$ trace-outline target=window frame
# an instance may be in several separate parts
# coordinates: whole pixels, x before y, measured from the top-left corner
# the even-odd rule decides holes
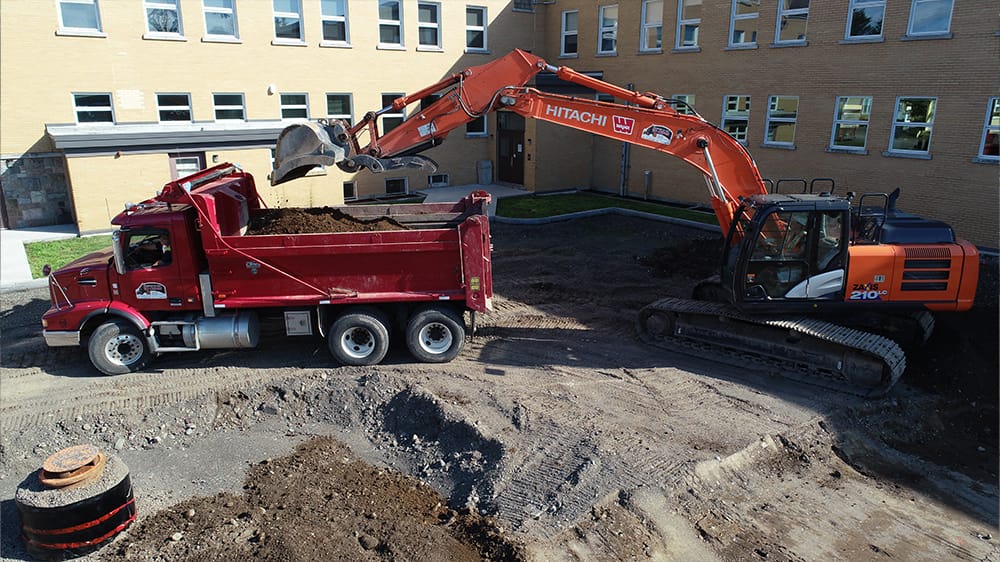
[[[57,15],[59,27],[56,32],[56,35],[77,36],[107,37],[103,30],[99,4],[98,0],[57,0]],[[65,5],[92,6],[95,23],[95,27],[77,27],[66,25],[63,10]]]
[[[835,101],[833,121],[828,149],[832,151],[863,153],[867,153],[867,134],[870,129],[871,123],[871,114],[873,103],[873,96],[848,95],[846,96],[838,96]],[[861,147],[837,144],[837,140],[838,126],[844,125],[865,126],[865,134],[864,141]],[[854,119],[844,118],[842,114],[841,104],[841,100],[849,100],[853,98],[858,98],[863,100],[867,100],[867,119]]]
[[[353,98],[353,94],[348,92],[329,92],[325,94],[326,106],[326,117],[329,119],[339,119],[344,120],[353,125],[354,121],[353,113],[354,109]],[[329,109],[330,96],[346,96],[349,110],[349,114],[339,114],[331,113]]]
[[[931,144],[933,133],[933,124],[937,113],[938,98],[935,96],[897,96],[894,107],[892,127],[890,134],[889,143],[887,153],[890,155],[897,155],[921,157],[929,157]],[[933,108],[930,121],[921,122],[911,121],[898,121],[900,106],[906,100],[932,100]],[[910,128],[923,127],[928,131],[927,145],[925,149],[921,150],[911,149],[901,149],[895,147],[896,135],[897,129],[901,127],[906,127]]]
[[[327,47],[351,47],[349,16],[349,4],[348,0],[336,0],[343,9],[343,15],[333,15],[324,13],[325,2],[320,0],[320,5],[321,15],[320,19],[321,31],[321,41],[320,46]],[[325,22],[341,22],[344,26],[344,40],[327,39],[325,27]]]
[[[488,114],[484,114],[470,121],[466,125],[465,138],[483,138],[488,137]],[[473,125],[481,121],[482,123],[482,131],[474,130],[470,130],[473,126]]]
[[[808,38],[808,17],[810,8],[808,5],[804,8],[784,8],[784,3],[792,0],[778,0],[775,32],[774,45],[779,46],[786,46],[790,45],[794,46],[807,44]],[[802,38],[788,39],[781,39],[781,23],[783,17],[799,16],[797,15],[805,15],[806,30]]]
[[[117,122],[114,109],[114,100],[111,92],[72,92],[71,97],[73,104],[75,122],[79,125],[113,125]],[[77,104],[77,96],[107,96],[108,106],[81,106]],[[103,113],[107,112],[110,116],[110,120],[92,121],[86,120],[81,122],[80,117],[80,112],[98,112]],[[97,109],[87,109],[89,108],[99,108]]]
[[[272,16],[272,25],[273,37],[271,43],[273,45],[293,45],[298,46],[305,45],[305,28],[303,14],[303,4],[302,0],[285,0],[297,2],[298,12],[280,12],[276,9],[275,2],[276,0],[272,0],[271,4]],[[289,20],[297,20],[298,24],[298,35],[296,38],[288,37],[280,37],[278,34],[278,18]]]
[[[310,115],[309,97],[307,92],[283,92],[279,94],[279,112],[281,120],[286,121],[305,119],[308,120]],[[285,103],[285,96],[302,96],[304,103]],[[305,116],[298,116],[286,117],[286,111],[298,111],[305,110]]]
[[[157,115],[159,123],[172,123],[193,122],[193,111],[191,105],[191,97],[190,93],[182,92],[157,92],[155,94],[157,105]],[[187,98],[187,104],[182,106],[176,105],[165,105],[161,104],[160,96],[183,96]],[[188,119],[163,119],[163,111],[186,111],[188,114]]]
[[[618,4],[607,4],[599,7],[598,14],[598,30],[597,55],[602,56],[614,56],[618,54],[617,32],[620,12]],[[614,23],[610,26],[605,25],[605,11],[613,8],[615,12]],[[610,32],[612,35],[613,47],[610,49],[604,49],[604,38],[605,34]]]
[[[886,0],[851,0],[849,5],[844,38],[847,41],[867,41],[880,40],[884,38],[886,9]],[[880,23],[878,34],[860,35],[852,35],[852,31],[853,23],[856,11],[869,9],[874,7],[881,7],[882,11],[882,19]]]
[[[728,40],[727,44],[730,49],[741,49],[756,48],[758,45],[757,38],[760,32],[760,13],[759,4],[756,12],[749,14],[737,14],[737,7],[740,0],[732,0],[731,5],[731,11]],[[753,41],[734,42],[734,36],[737,21],[743,21],[751,19],[757,20],[757,28],[754,32],[754,37]]]
[[[991,131],[995,131],[995,134],[1000,138],[1000,96],[991,96],[988,102],[986,115],[984,125],[984,129],[979,148],[977,159],[986,162],[995,162],[1000,161],[1000,155],[985,154],[986,142]],[[992,116],[995,110],[998,115],[998,122],[995,126],[991,124]]]
[[[213,113],[214,121],[232,122],[247,121],[246,102],[245,94],[242,92],[212,92],[213,108]],[[219,118],[219,111],[231,111],[237,107],[233,105],[218,104],[217,100],[217,96],[239,96],[241,101],[239,108],[243,117],[239,119]]]
[[[749,125],[752,97],[750,94],[736,94],[734,95],[724,95],[722,115],[720,128],[735,139],[742,144],[746,145],[749,137]],[[731,99],[735,100],[737,107],[732,111],[739,111],[739,103],[742,97],[746,99],[746,105],[745,116],[739,116],[727,117],[728,109]],[[741,122],[745,123],[745,129],[742,138],[729,132],[727,125],[731,122]]]
[[[385,178],[383,186],[384,186],[385,195],[409,195],[408,177],[402,176],[398,177]],[[388,187],[389,182],[394,182],[397,181],[403,181],[403,191],[399,193],[393,192],[389,192]]]
[[[795,143],[794,139],[797,126],[797,117],[799,110],[800,96],[782,95],[770,95],[768,98],[768,109],[766,117],[763,146],[772,147],[795,148]],[[792,124],[792,141],[780,141],[770,139],[772,128],[772,124]],[[778,111],[778,104],[781,99],[795,99],[795,110],[793,117],[775,116],[774,112]]]
[[[943,0],[949,2],[949,11],[947,21],[947,28],[943,31],[925,31],[915,32],[913,28],[915,21],[915,15],[917,12],[918,5],[943,1],[941,0],[912,0],[908,20],[906,38],[951,38],[951,25],[954,13],[955,0]]]
[[[678,104],[672,106],[679,114],[688,115],[697,115],[697,113],[694,109],[696,94],[674,94],[670,98],[685,102],[687,106]]]
[[[645,53],[662,53],[663,25],[663,14],[666,0],[643,0],[641,10],[639,51]],[[653,3],[660,3],[660,20],[656,23],[650,23],[648,20],[648,6]],[[657,39],[657,45],[650,47],[648,44],[649,34],[650,30],[658,30]]]
[[[565,58],[574,58],[579,56],[579,10],[568,10],[561,13],[560,52],[560,57]],[[576,15],[576,28],[570,32],[567,28],[567,16],[571,14]],[[571,36],[576,38],[575,50],[571,52],[566,51],[566,39]]]
[[[356,180],[350,180],[342,182],[344,192],[343,193],[344,201],[352,201],[358,199],[357,184]],[[347,191],[349,185],[352,195],[348,196]]]
[[[377,49],[398,50],[405,49],[404,20],[403,4],[402,0],[377,0],[377,32],[378,41],[376,47]],[[398,8],[399,20],[388,20],[382,19],[380,10],[382,2],[394,2]],[[396,27],[399,35],[399,39],[398,43],[386,43],[382,41],[381,32],[383,26],[387,26]]]
[[[439,51],[443,50],[443,42],[442,7],[440,2],[428,1],[419,1],[417,4],[417,24],[418,28],[417,41],[417,51]],[[421,21],[421,7],[433,7],[437,21],[433,23],[430,23]],[[420,31],[424,29],[432,29],[436,31],[436,36],[437,40],[435,44],[423,44]]]
[[[236,0],[228,0],[230,4],[230,8],[221,8],[213,6],[208,6],[206,0],[202,0],[203,21],[205,25],[205,34],[202,41],[215,42],[239,42],[239,31],[238,18],[236,10]],[[208,19],[209,14],[226,14],[231,15],[232,20],[233,34],[215,34],[210,32],[210,27]]]
[[[379,114],[379,120],[378,127],[380,135],[384,135],[393,129],[385,128],[385,118],[400,118],[400,123],[392,128],[397,127],[406,121],[406,113],[404,107],[397,112],[387,112]],[[405,96],[405,93],[380,93],[383,109],[388,109],[392,105],[392,101],[400,97]],[[388,98],[388,103],[385,102]]]
[[[685,0],[677,0],[677,13],[675,33],[675,40],[674,51],[696,51],[700,50],[699,38],[700,34],[701,18],[684,18]],[[688,27],[692,27],[695,31],[693,44],[689,45],[685,45],[686,40],[683,30]]]
[[[488,9],[484,6],[480,6],[466,5],[466,20],[465,29],[466,33],[465,48],[465,53],[487,53],[489,48],[488,41]],[[473,47],[469,45],[469,32],[482,32],[483,47]],[[470,11],[480,11],[482,18],[482,26],[470,26],[468,22],[468,16]]]
[[[145,39],[185,40],[180,0],[143,0],[143,6],[145,26],[145,32],[142,37]],[[177,22],[177,31],[166,31],[152,30],[150,27],[150,10],[155,10],[174,11]],[[168,7],[172,5],[172,9]]]

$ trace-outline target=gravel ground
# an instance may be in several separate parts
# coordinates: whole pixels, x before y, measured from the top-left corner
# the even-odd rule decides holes
[[[3,293],[0,323],[0,483],[3,560],[28,560],[20,542],[14,492],[49,454],[69,445],[90,442],[124,460],[131,473],[140,518],[113,542],[85,560],[475,560],[1000,560],[997,481],[997,350],[996,263],[984,268],[983,301],[969,314],[937,316],[937,333],[924,348],[910,350],[907,374],[886,398],[868,401],[782,380],[779,373],[757,371],[647,347],[636,339],[633,323],[638,309],[662,296],[683,296],[714,267],[713,241],[700,232],[637,218],[597,217],[547,225],[494,225],[495,312],[479,317],[480,333],[454,362],[441,365],[414,364],[402,345],[394,346],[384,364],[373,367],[336,367],[319,339],[271,337],[256,350],[179,354],[158,358],[146,372],[114,377],[96,376],[81,350],[44,348],[37,319],[48,305],[45,289]]]

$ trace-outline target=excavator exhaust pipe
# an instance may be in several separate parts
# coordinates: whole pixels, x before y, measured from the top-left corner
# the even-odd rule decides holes
[[[317,166],[331,166],[347,160],[348,149],[336,140],[347,132],[339,122],[329,124],[322,122],[305,122],[288,126],[279,135],[275,150],[275,169],[272,173],[270,183],[274,186],[303,176]]]

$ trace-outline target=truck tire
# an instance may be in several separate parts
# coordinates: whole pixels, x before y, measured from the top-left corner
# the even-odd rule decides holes
[[[465,338],[464,320],[453,308],[441,306],[426,306],[416,310],[407,323],[406,336],[406,343],[412,355],[421,362],[434,363],[441,363],[450,361],[458,355],[464,346]]]
[[[386,355],[389,343],[388,322],[384,315],[378,309],[367,307],[350,309],[335,320],[328,333],[328,346],[332,354],[341,364],[360,366],[379,364]]]
[[[138,371],[146,367],[153,357],[142,334],[128,321],[120,319],[113,319],[101,325],[91,334],[88,344],[89,356],[93,365],[101,372],[107,375],[115,375]]]

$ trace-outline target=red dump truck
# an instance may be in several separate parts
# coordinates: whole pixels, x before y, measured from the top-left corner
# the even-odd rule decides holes
[[[281,322],[287,335],[322,335],[333,355],[341,364],[366,365],[380,363],[389,348],[390,334],[401,334],[414,357],[425,362],[448,362],[460,352],[466,338],[465,310],[474,326],[475,313],[489,311],[492,305],[491,245],[487,212],[490,196],[480,190],[455,203],[344,206],[333,209],[368,229],[298,234],[256,234],[248,229],[255,219],[272,211],[264,206],[251,175],[231,164],[222,164],[167,184],[157,197],[128,207],[111,221],[116,227],[110,249],[85,256],[49,275],[51,306],[41,321],[48,346],[86,346],[93,365],[107,375],[141,370],[159,353],[255,347],[260,339],[262,321]],[[400,227],[388,231],[369,226],[371,222],[388,220]]]

